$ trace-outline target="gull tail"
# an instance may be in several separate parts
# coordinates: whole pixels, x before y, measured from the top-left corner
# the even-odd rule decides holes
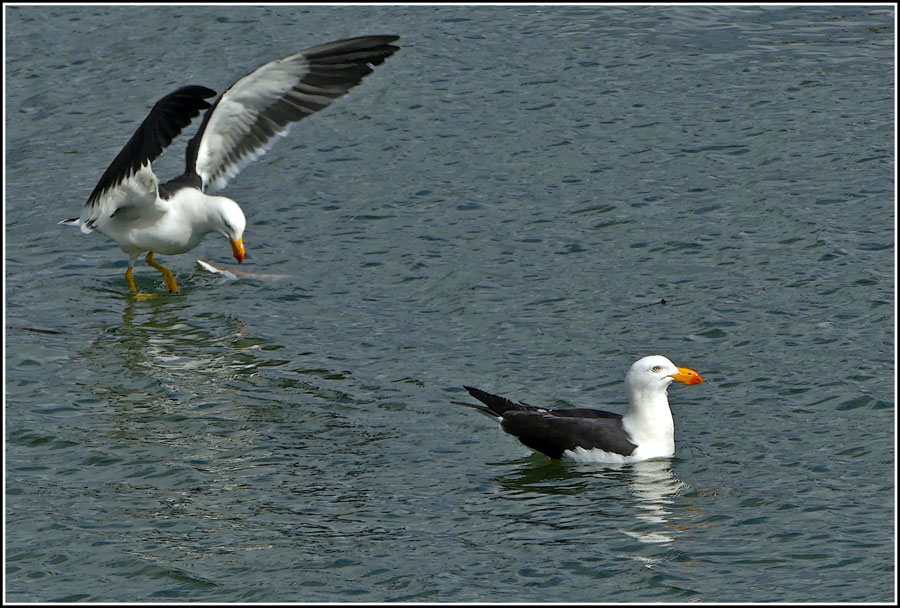
[[[525,411],[542,411],[542,409],[523,403],[516,403],[508,399],[495,395],[474,387],[464,386],[470,395],[481,401],[485,405],[480,405],[456,401],[452,401],[451,403],[468,407],[475,409],[492,418],[499,420],[503,418],[504,413],[510,410]]]
[[[497,414],[489,408],[481,405],[468,403],[459,401],[450,401],[451,404],[463,406],[474,409],[487,416],[493,419],[498,421],[503,418]]]

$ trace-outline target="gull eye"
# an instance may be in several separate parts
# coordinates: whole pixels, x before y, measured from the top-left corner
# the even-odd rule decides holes
[[[658,372],[662,370],[661,366],[654,366],[652,369],[653,372]]]

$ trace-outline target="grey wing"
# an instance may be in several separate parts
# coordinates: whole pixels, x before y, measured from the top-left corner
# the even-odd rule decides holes
[[[201,178],[204,190],[221,188],[245,166],[268,151],[278,139],[287,135],[292,124],[332,104],[373,71],[371,67],[380,64],[400,48],[390,44],[398,39],[397,35],[368,36],[336,41],[314,47],[293,55],[267,63],[235,82],[220,98],[206,116],[196,136],[189,142],[185,176]]]

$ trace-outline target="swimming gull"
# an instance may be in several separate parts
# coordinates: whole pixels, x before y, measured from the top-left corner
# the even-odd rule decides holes
[[[524,445],[551,458],[580,462],[631,463],[656,458],[672,457],[675,453],[674,424],[667,397],[667,388],[673,381],[689,385],[703,383],[700,374],[690,369],[678,367],[664,356],[652,355],[640,359],[632,365],[625,378],[625,388],[631,408],[623,415],[596,409],[574,408],[552,410],[515,402],[473,387],[465,387],[469,394],[485,405],[453,401],[453,403],[473,408],[499,421],[502,430],[518,438]]]

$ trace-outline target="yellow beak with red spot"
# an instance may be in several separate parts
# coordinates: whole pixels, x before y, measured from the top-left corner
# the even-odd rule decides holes
[[[231,245],[235,259],[241,264],[245,257],[245,249],[243,244],[242,237],[236,241],[234,240],[230,240]]]
[[[699,384],[703,382],[702,378],[699,373],[691,369],[678,367],[678,373],[672,375],[673,380],[687,385],[692,385]]]

